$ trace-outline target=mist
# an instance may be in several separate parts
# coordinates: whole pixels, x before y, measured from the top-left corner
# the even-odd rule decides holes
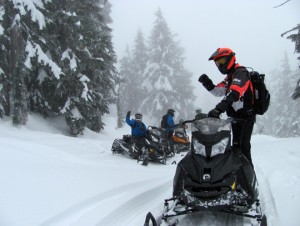
[[[155,18],[154,13],[160,8],[167,23],[171,31],[175,35],[175,40],[179,41],[180,45],[185,51],[185,60],[184,65],[193,75],[195,83],[195,93],[197,97],[195,105],[200,107],[206,111],[213,107],[219,100],[210,96],[197,82],[198,76],[204,73],[210,76],[215,83],[220,82],[224,77],[218,71],[213,62],[208,61],[209,56],[219,47],[228,47],[235,51],[238,63],[244,66],[251,67],[260,72],[268,75],[270,71],[280,67],[284,58],[285,54],[287,54],[292,71],[298,67],[297,56],[294,52],[294,43],[284,37],[280,37],[282,33],[296,26],[300,20],[300,16],[299,12],[300,6],[300,1],[291,1],[275,9],[274,7],[284,2],[278,0],[266,1],[241,1],[235,0],[223,1],[219,0],[211,1],[202,1],[188,0],[184,1],[176,0],[166,0],[162,1],[156,0],[128,0],[124,1],[118,0],[111,0],[112,8],[111,16],[114,22],[111,25],[114,45],[118,60],[124,55],[127,45],[132,47],[138,29],[141,29],[147,42]]]

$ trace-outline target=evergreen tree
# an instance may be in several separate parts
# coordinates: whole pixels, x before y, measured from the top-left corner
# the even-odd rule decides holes
[[[299,119],[300,111],[300,101],[293,101],[292,105],[291,106],[291,115],[289,116],[288,117],[289,120],[291,125],[290,130],[290,136],[297,137],[295,136],[300,136],[300,117]],[[292,85],[292,89],[297,80],[298,83],[298,90],[300,87],[300,80],[297,78],[300,78],[300,70],[298,69],[293,72],[292,73],[290,84]],[[292,97],[297,93],[297,89],[296,88],[296,93],[295,91],[292,95]],[[300,89],[298,92],[300,93]]]
[[[27,93],[28,95],[26,81],[31,77],[31,71],[28,67],[26,56],[37,53],[27,44],[33,44],[37,34],[37,31],[42,29],[45,24],[44,18],[40,10],[43,6],[43,1],[35,1],[34,3],[30,3],[27,1],[13,1],[5,0],[3,6],[2,21],[3,31],[3,35],[1,38],[1,48],[3,51],[4,58],[1,57],[1,67],[4,73],[1,82],[3,87],[2,104],[6,116],[14,115],[13,122],[17,124],[24,124],[26,121],[28,110],[26,101]],[[44,58],[39,60],[45,62]],[[38,40],[43,40],[40,36]]]
[[[132,67],[133,71],[132,76],[133,77],[129,78],[133,91],[131,91],[132,99],[133,97],[132,102],[135,103],[132,109],[135,109],[140,112],[142,111],[142,103],[146,96],[145,90],[141,87],[141,85],[144,79],[143,76],[146,69],[147,65],[149,59],[147,46],[146,46],[143,33],[142,33],[141,29],[139,29],[136,36],[134,44],[133,52],[132,57]]]
[[[148,58],[147,53],[147,48],[145,44],[143,35],[140,29],[139,29],[135,39],[133,52],[131,53],[128,46],[125,55],[121,61],[120,74],[123,80],[123,84],[121,85],[122,103],[123,115],[125,115],[128,110],[139,112],[142,110],[141,107],[142,102],[145,96],[145,93],[141,86],[143,79],[143,73],[144,73]]]
[[[285,136],[288,137],[288,129],[290,125],[287,121],[288,117],[291,113],[290,111],[291,101],[287,100],[290,98],[290,93],[291,87],[290,85],[291,71],[286,54],[282,64],[282,69],[280,78],[278,94],[274,97],[276,97],[276,102],[281,104],[279,105],[277,109],[281,108],[281,111],[278,111],[277,114],[274,119],[274,131],[276,136],[283,137]]]
[[[30,38],[27,42],[26,48],[28,53],[25,64],[30,71],[30,76],[27,77],[26,81],[28,93],[28,99],[30,111],[40,114],[46,118],[50,115],[59,114],[59,109],[62,104],[64,96],[57,95],[59,81],[64,77],[65,73],[62,66],[62,55],[60,35],[60,30],[64,23],[62,21],[67,19],[66,13],[63,13],[63,1],[55,2],[49,1],[45,1],[45,5],[40,9],[43,20],[38,23],[34,23],[28,17],[27,22],[30,28],[29,33]]]
[[[280,80],[281,72],[276,69],[275,69],[269,73],[265,75],[265,82],[271,96],[270,105],[268,111],[263,115],[257,115],[256,117],[256,121],[254,129],[253,134],[263,134],[274,135],[273,132],[273,125],[274,121],[273,120],[276,115],[276,109],[275,111],[276,101],[276,95],[278,92],[278,87],[280,83]]]
[[[48,84],[53,84],[53,77],[58,77],[61,73],[60,69],[57,65],[51,58],[51,49],[46,45],[50,45],[49,36],[45,31],[46,24],[50,21],[44,16],[50,14],[47,10],[43,1],[27,2],[29,1],[19,1],[5,1],[4,5],[3,18],[2,24],[4,29],[4,34],[1,38],[1,44],[4,51],[3,55],[7,55],[1,63],[4,69],[4,76],[1,82],[4,87],[4,98],[2,98],[4,104],[5,114],[9,116],[12,114],[19,119],[17,120],[13,119],[14,123],[20,122],[23,125],[26,121],[20,119],[21,115],[16,116],[16,112],[22,113],[24,120],[27,116],[28,106],[31,111],[47,116],[47,112],[52,110],[47,96],[53,98],[55,87],[54,85],[49,91]],[[56,44],[52,46],[57,46],[57,42]],[[23,108],[18,110],[21,106]]]
[[[283,36],[293,31],[297,31],[297,33],[289,35],[287,38],[291,40],[293,42],[295,42],[295,52],[299,54],[300,54],[300,24],[297,25],[297,26],[290,30],[282,34],[281,36]],[[296,83],[296,88],[294,90],[292,97],[294,100],[300,97],[300,77],[299,79]],[[297,59],[300,60],[300,56],[299,55]]]
[[[113,100],[111,91],[113,87],[116,71],[113,65],[115,61],[115,55],[112,44],[111,30],[105,22],[108,21],[107,8],[104,11],[104,6],[102,1],[95,1],[91,0],[82,2],[78,0],[66,5],[66,10],[76,17],[69,19],[73,22],[66,24],[70,31],[66,37],[65,46],[63,49],[66,63],[69,72],[59,84],[60,92],[65,95],[67,100],[61,112],[66,114],[67,122],[76,124],[76,126],[69,126],[76,129],[70,132],[75,135],[83,130],[85,126],[94,131],[98,132],[102,129],[104,125],[101,119],[102,114],[109,112],[108,106]],[[74,66],[73,61],[76,63]]]
[[[36,1],[32,2],[24,1],[12,1],[6,0],[1,6],[1,16],[0,39],[1,47],[0,72],[1,87],[0,92],[0,114],[10,115],[12,110],[19,115],[13,121],[17,123],[25,123],[20,117],[23,113],[26,117],[26,100],[30,110],[46,117],[55,114],[64,114],[72,135],[76,135],[82,132],[85,126],[98,133],[104,125],[101,119],[102,115],[109,112],[108,106],[113,100],[112,89],[115,84],[117,74],[113,65],[115,61],[115,55],[112,44],[111,30],[107,24],[112,21],[109,15],[111,6],[106,0],[70,1]],[[17,34],[22,33],[22,41],[24,48],[18,52],[20,56],[16,58],[18,67],[12,70],[11,46],[13,26],[18,21]],[[21,75],[15,78],[12,73]],[[11,104],[15,105],[12,109]]]
[[[300,109],[300,105],[297,101],[296,104],[291,98],[291,91],[299,75],[298,69],[294,73],[290,68],[287,56],[286,54],[282,64],[282,71],[274,70],[271,75],[272,79],[268,84],[269,89],[271,94],[271,104],[269,109],[264,116],[259,116],[257,122],[258,127],[263,130],[264,133],[275,136],[280,137],[300,136],[300,123],[299,119]]]
[[[174,41],[174,34],[173,36],[164,18],[160,9],[155,13],[156,19],[150,37],[148,49],[149,49],[149,60],[143,78],[144,80],[142,84],[146,91],[146,97],[143,103],[143,111],[155,118],[160,119],[163,114],[165,114],[168,108],[172,108],[178,112],[180,112],[180,116],[185,117],[194,108],[192,104],[195,98],[192,92],[193,88],[191,84],[191,75],[188,71],[184,69],[183,63],[184,59],[183,54],[183,49],[179,47],[178,43]]]
[[[0,10],[0,23],[1,21],[0,28],[0,71],[0,117],[3,117],[4,115],[9,116],[10,114],[10,94],[11,78],[9,58],[10,39],[10,35],[8,31],[11,27],[12,23],[11,18],[12,16],[9,17],[9,11],[12,11],[13,7],[12,6],[12,2],[8,1],[1,1]],[[15,12],[11,12],[10,14],[14,13]]]
[[[113,90],[114,93],[116,98],[115,99],[116,108],[117,112],[117,128],[121,128],[124,124],[124,115],[122,111],[123,110],[122,107],[123,105],[122,100],[122,93],[120,88],[122,84],[122,80],[123,79],[120,78],[116,79],[116,84],[114,89]]]
[[[135,79],[131,84],[131,78],[135,77],[134,76],[133,66],[133,62],[129,46],[127,46],[126,50],[125,55],[120,61],[120,74],[121,82],[119,88],[119,92],[120,104],[121,102],[120,108],[122,113],[120,114],[124,116],[125,117],[126,112],[129,110],[135,110],[136,108],[135,102],[136,94],[139,94],[135,92],[136,86]]]

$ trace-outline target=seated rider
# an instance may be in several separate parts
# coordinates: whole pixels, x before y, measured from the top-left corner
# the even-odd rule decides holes
[[[140,113],[136,113],[135,115],[135,119],[130,119],[131,111],[128,111],[126,117],[126,122],[131,128],[132,141],[133,141],[136,147],[138,152],[138,156],[142,155],[143,154],[145,155],[143,164],[148,164],[148,154],[147,152],[143,153],[143,148],[145,145],[145,139],[148,135],[148,131],[146,126],[142,121],[142,114]]]
[[[182,128],[182,129],[186,135],[186,132],[187,134],[186,130],[188,127],[185,123],[184,125],[184,120],[182,119],[180,119],[179,122],[180,127],[178,128]]]

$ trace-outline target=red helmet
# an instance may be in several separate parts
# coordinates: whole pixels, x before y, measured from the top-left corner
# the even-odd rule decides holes
[[[218,61],[219,60],[217,59],[224,58],[226,59],[224,63],[220,64],[217,64],[217,66],[219,70],[222,74],[227,74],[232,67],[234,66],[236,59],[235,54],[231,49],[227,48],[218,48],[211,56],[209,59],[210,60]]]

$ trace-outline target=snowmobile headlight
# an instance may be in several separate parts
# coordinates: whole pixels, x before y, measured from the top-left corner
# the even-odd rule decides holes
[[[193,145],[195,154],[199,154],[205,157],[206,157],[205,145],[202,144],[196,139],[193,140]]]
[[[236,183],[234,182],[231,187],[232,190],[235,190],[236,186]]]
[[[151,152],[151,153],[155,151],[153,148],[149,148],[149,152]]]
[[[229,140],[229,139],[230,138],[226,137],[224,138],[219,142],[213,145],[212,146],[211,157],[215,156],[219,154],[223,154],[225,151],[227,147]]]

